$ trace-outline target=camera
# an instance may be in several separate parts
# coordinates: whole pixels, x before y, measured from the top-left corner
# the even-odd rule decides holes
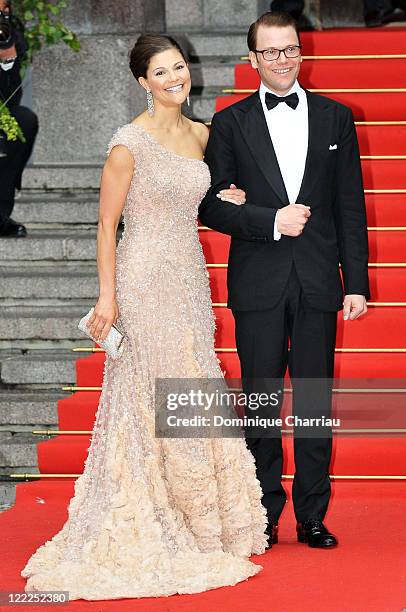
[[[11,13],[0,10],[0,50],[8,49],[14,45],[16,41],[15,31],[11,23]]]

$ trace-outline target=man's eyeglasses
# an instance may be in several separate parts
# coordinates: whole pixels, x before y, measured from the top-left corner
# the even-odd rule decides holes
[[[253,50],[257,53],[261,53],[265,61],[273,61],[279,59],[281,53],[283,52],[286,58],[297,58],[300,54],[301,45],[293,45],[287,47],[283,49],[271,48],[263,50]]]

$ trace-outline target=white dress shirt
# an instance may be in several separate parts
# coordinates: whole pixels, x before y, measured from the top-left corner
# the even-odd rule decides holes
[[[286,96],[295,91],[298,95],[299,101],[296,109],[292,109],[285,103],[279,103],[275,108],[268,110],[265,101],[265,95],[267,91],[276,95],[261,82],[259,94],[269,132],[290,203],[295,203],[298,197],[304,173],[308,146],[308,109],[306,93],[296,81]],[[276,214],[274,228],[274,239],[279,240],[281,235],[277,229],[277,216]]]

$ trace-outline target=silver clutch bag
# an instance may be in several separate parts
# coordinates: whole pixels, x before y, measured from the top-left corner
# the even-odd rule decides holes
[[[95,307],[92,307],[88,313],[79,321],[78,328],[88,337],[103,348],[110,357],[114,359],[118,358],[123,353],[125,342],[126,334],[114,324],[112,326],[105,340],[103,341],[99,341],[90,334],[86,325],[93,313]]]

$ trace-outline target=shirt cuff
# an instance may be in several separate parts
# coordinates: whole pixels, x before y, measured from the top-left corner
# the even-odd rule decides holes
[[[281,233],[278,231],[277,226],[277,217],[278,213],[275,214],[274,227],[274,235],[273,233],[274,240],[279,240],[281,237]]]

